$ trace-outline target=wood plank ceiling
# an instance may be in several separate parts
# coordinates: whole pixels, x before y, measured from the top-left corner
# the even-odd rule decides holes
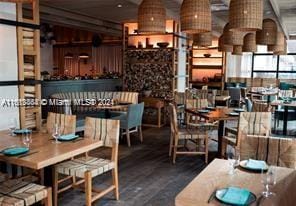
[[[120,28],[120,23],[127,21],[136,20],[138,6],[141,2],[141,0],[58,0],[60,1],[52,0],[40,0],[41,6],[41,18],[45,21],[60,21],[60,24],[68,24],[75,23],[74,21],[78,19],[72,17],[81,15],[80,22],[73,25],[77,27],[80,25],[86,27],[91,27],[94,31],[94,25],[104,28],[108,28],[109,32],[118,36]],[[276,19],[280,27],[284,31],[286,35],[292,38],[296,37],[296,0],[264,0],[265,5],[264,16]],[[213,28],[214,34],[218,35],[221,33],[224,26],[228,20],[228,10],[229,0],[211,0],[213,15]],[[179,11],[182,0],[163,0],[167,9],[167,14],[168,18],[179,19]],[[98,21],[89,21],[90,18],[97,20]],[[56,10],[60,11],[58,15]],[[87,22],[90,25],[86,25]]]

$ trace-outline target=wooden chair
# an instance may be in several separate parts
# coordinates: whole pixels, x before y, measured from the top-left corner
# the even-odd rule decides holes
[[[180,124],[181,122],[185,123],[185,98],[186,100],[185,95],[186,97],[185,93],[177,92],[175,92],[174,101],[177,107],[178,120]]]
[[[268,137],[270,133],[271,129],[271,113],[269,112],[244,112],[240,114],[240,116],[237,129],[226,128],[225,131],[225,135],[222,140],[222,147],[221,156],[226,156],[227,146],[229,145],[234,147],[238,147],[240,143],[243,136],[251,136],[258,135]]]
[[[87,117],[85,125],[85,133],[84,138],[90,138],[95,140],[102,141],[105,147],[112,148],[112,152],[111,159],[104,159],[88,156],[78,158],[55,165],[53,173],[54,185],[54,202],[57,206],[57,200],[58,194],[72,187],[76,187],[83,183],[85,183],[86,206],[90,206],[92,203],[106,194],[113,191],[117,201],[119,199],[118,180],[118,153],[119,131],[119,120],[101,119]],[[112,171],[112,185],[104,190],[99,190],[92,187],[92,178],[107,172]],[[74,176],[80,180],[75,180],[72,185],[69,185],[63,188],[58,188],[58,174],[61,174],[70,176]]]
[[[0,205],[7,206],[27,206],[34,205],[39,202],[44,201],[45,206],[52,206],[52,192],[51,187],[47,188],[44,186],[29,182],[25,181],[23,178],[13,179],[8,179],[4,178],[6,179],[1,179],[0,188]]]
[[[271,107],[270,106],[266,101],[262,100],[254,100],[253,103],[253,112],[269,112],[271,111]]]
[[[189,109],[193,108],[196,109],[200,109],[204,108],[208,106],[208,100],[206,99],[186,99],[185,106],[185,108]],[[186,124],[190,124],[188,123],[193,122],[198,119],[197,118],[197,117],[193,115],[186,113]]]
[[[46,128],[48,133],[52,133],[52,131],[54,127],[55,124],[57,124],[60,126],[61,130],[61,134],[75,134],[76,130],[76,116],[74,115],[68,115],[56,113],[49,112],[48,115],[47,119]]]
[[[177,119],[177,115],[176,108],[174,104],[170,103],[169,107],[170,109],[170,119],[171,135],[170,142],[169,155],[170,157],[173,152],[173,164],[175,164],[177,154],[178,155],[205,155],[205,162],[208,163],[208,130],[214,125],[210,123],[196,124],[192,125],[192,127],[184,128],[179,128],[178,126]],[[187,140],[190,140],[196,144],[197,144],[196,151],[182,151],[178,150],[178,148],[183,147],[183,145],[178,144],[180,140],[184,140],[185,144],[184,144],[184,147],[186,147]]]

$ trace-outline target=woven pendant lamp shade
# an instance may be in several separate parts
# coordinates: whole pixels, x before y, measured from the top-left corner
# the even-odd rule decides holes
[[[234,45],[236,46],[233,46],[233,50],[232,55],[242,55],[242,46],[238,45]]]
[[[243,52],[257,52],[256,37],[255,33],[249,33],[245,35],[244,39],[244,43],[243,48],[242,47]]]
[[[262,29],[263,11],[263,0],[232,0],[230,1],[229,14],[229,18],[230,30],[245,31],[256,31]]]
[[[211,46],[212,44],[212,33],[210,32],[206,32],[204,33],[194,34],[193,37],[193,45],[196,46],[200,46],[204,47]]]
[[[224,42],[224,37],[225,36],[221,35],[218,40],[218,51],[223,52],[233,52],[233,46],[229,45],[225,45]]]
[[[256,43],[262,45],[274,45],[276,44],[277,32],[277,25],[275,21],[271,19],[264,19],[263,21],[263,25],[262,30],[256,32]]]
[[[268,51],[273,52],[277,52],[284,51],[285,37],[283,33],[282,32],[278,32],[277,34],[276,43],[275,45],[269,45],[267,46],[268,50]]]
[[[223,37],[224,45],[238,45],[242,46],[243,45],[243,41],[244,33],[239,31],[232,31],[231,32],[229,23],[227,23],[224,28],[223,31]]]
[[[287,55],[287,42],[285,38],[284,46],[283,44],[282,51],[277,51],[272,54],[277,55]]]
[[[210,32],[211,30],[211,12],[210,1],[208,0],[184,0],[181,6],[180,18],[181,20],[181,31],[187,33],[193,34],[206,32]]]
[[[162,0],[143,0],[139,7],[138,12],[138,32],[141,33],[145,33],[149,34],[154,33],[165,33],[166,29],[166,13]]]

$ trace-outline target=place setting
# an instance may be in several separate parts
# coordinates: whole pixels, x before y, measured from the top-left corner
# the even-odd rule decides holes
[[[59,144],[63,142],[77,142],[84,139],[78,135],[74,134],[75,133],[69,134],[62,134],[61,128],[59,124],[55,124],[52,131],[52,136],[53,138],[49,140],[55,140],[51,143]]]

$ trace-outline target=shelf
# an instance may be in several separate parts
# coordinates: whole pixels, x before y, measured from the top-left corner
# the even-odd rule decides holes
[[[152,36],[167,35],[173,35],[178,36],[178,34],[176,33],[171,32],[167,32],[165,33],[160,33],[146,34],[128,34],[129,37],[136,36]]]
[[[202,57],[192,57],[192,59],[223,59],[222,55],[221,57],[204,57],[200,56]]]
[[[29,55],[33,56],[37,55],[37,52],[34,50],[24,50],[24,55]]]
[[[167,47],[169,48],[126,48],[127,51],[150,51],[165,50],[179,50],[171,47]]]
[[[221,65],[192,65],[192,69],[207,69],[222,70],[223,68],[223,66]]]

